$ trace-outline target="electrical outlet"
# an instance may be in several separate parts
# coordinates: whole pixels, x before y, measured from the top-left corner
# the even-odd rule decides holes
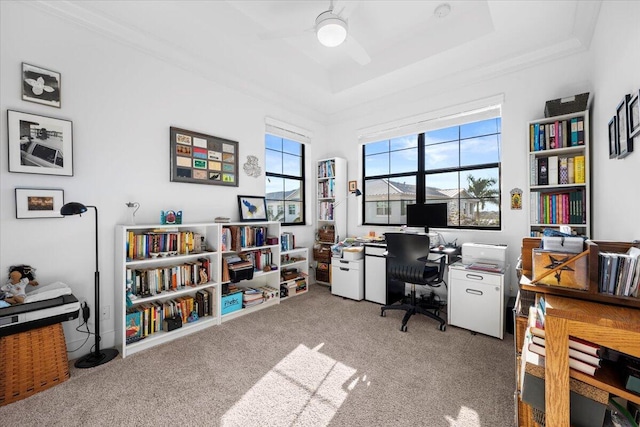
[[[100,318],[100,320],[109,320],[110,318],[110,306],[106,305],[101,307]]]

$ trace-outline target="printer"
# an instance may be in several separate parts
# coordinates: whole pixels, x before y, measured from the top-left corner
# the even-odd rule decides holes
[[[500,268],[506,268],[506,258],[507,244],[494,244],[472,243],[463,243],[461,252],[462,252],[462,264],[485,263],[496,264]]]

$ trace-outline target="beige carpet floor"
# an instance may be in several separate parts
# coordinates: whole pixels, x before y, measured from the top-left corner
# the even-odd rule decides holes
[[[72,370],[68,381],[28,398],[0,408],[0,426],[146,426],[150,425],[229,426],[478,426],[497,427],[514,425],[514,361],[513,336],[508,334],[501,340],[449,326],[445,332],[438,331],[438,323],[423,316],[412,316],[406,334],[399,330],[403,312],[393,311],[381,318],[379,305],[363,301],[356,302],[331,295],[328,288],[315,284],[308,293],[284,301],[279,305],[259,311],[174,341],[92,369]]]

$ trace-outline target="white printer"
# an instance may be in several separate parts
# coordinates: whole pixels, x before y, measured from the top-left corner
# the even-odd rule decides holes
[[[506,268],[506,257],[507,245],[497,244],[469,243],[463,243],[462,248],[462,264],[485,263],[497,264],[499,268]]]

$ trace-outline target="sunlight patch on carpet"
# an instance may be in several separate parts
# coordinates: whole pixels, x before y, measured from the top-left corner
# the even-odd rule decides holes
[[[460,410],[456,419],[449,416],[445,416],[445,418],[449,423],[450,427],[481,427],[480,419],[477,412],[469,408],[462,406]]]
[[[284,426],[327,426],[349,394],[362,379],[358,378],[352,379],[357,370],[335,360],[319,352],[323,344],[312,349],[300,344],[263,377],[232,407],[226,412],[221,421],[223,427],[255,425]]]

